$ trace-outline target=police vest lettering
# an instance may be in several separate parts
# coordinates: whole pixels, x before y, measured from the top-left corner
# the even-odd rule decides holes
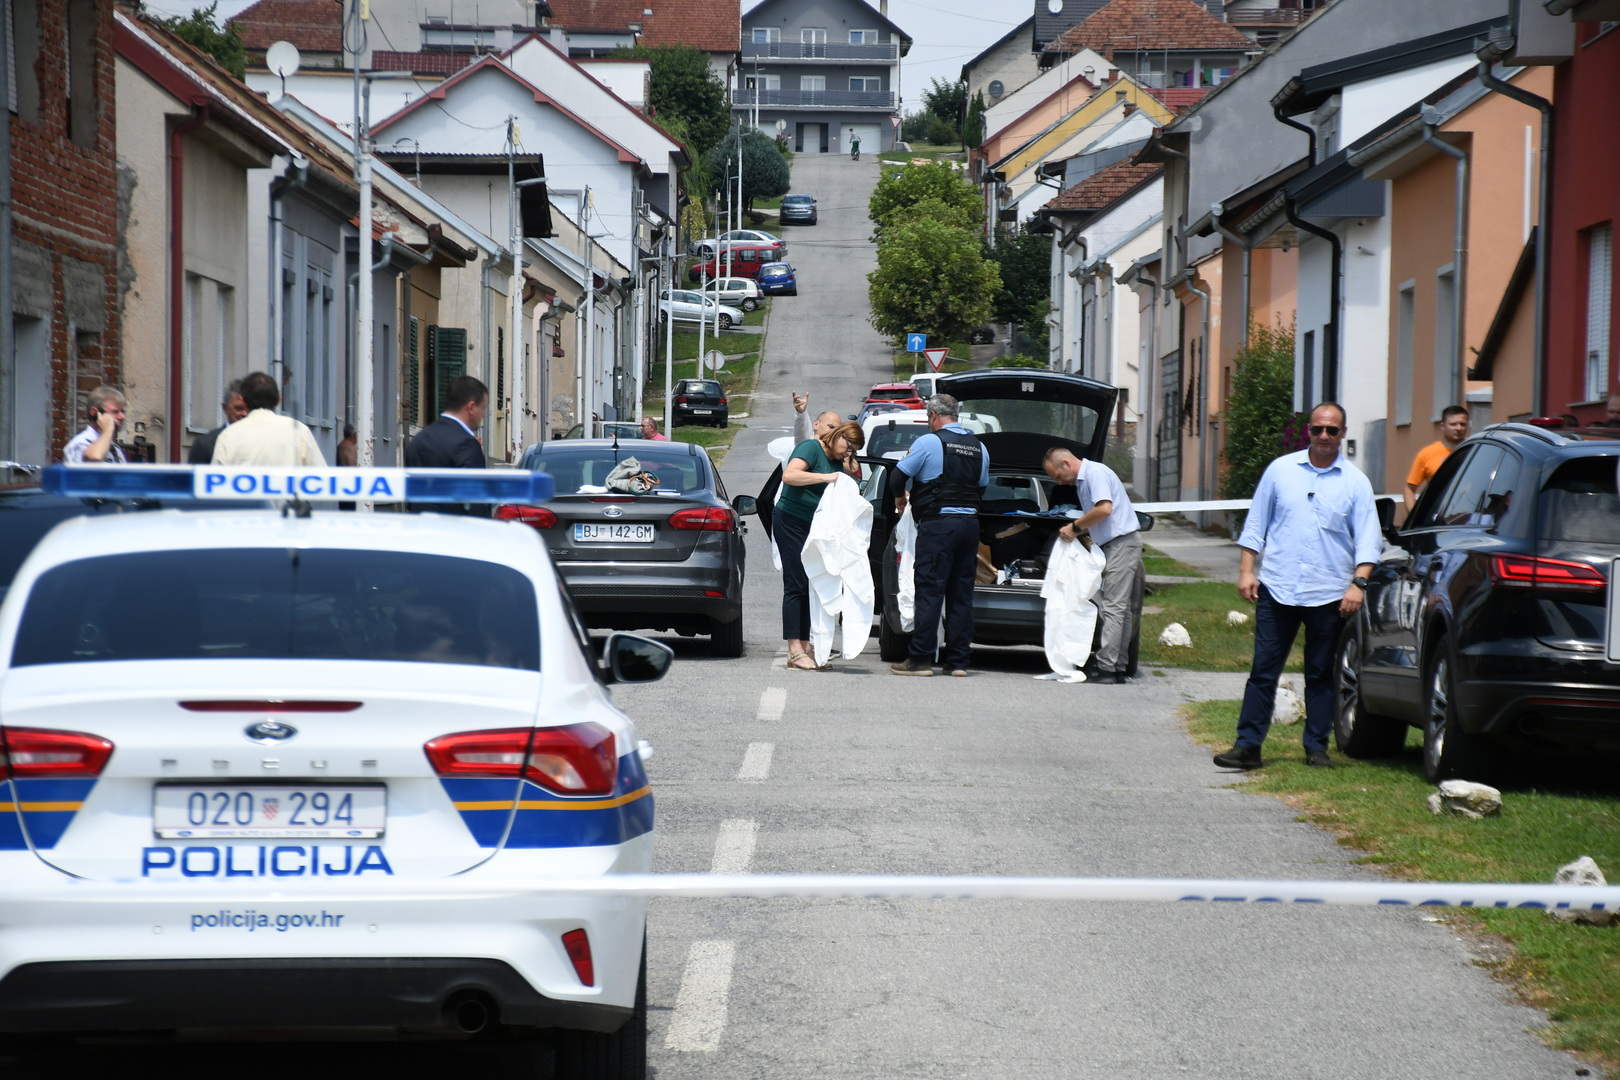
[[[949,431],[943,428],[934,433],[943,445],[943,467],[939,476],[927,482],[913,481],[911,499],[915,515],[920,521],[936,517],[947,507],[977,511],[982,495],[980,480],[983,468],[984,450],[978,439],[972,434]]]

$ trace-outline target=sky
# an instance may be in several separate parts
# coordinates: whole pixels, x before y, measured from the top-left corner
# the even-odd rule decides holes
[[[914,44],[909,54],[902,62],[902,89],[907,113],[922,109],[921,92],[936,78],[952,82],[959,76],[961,65],[1010,31],[1033,12],[1032,0],[1012,0],[1002,5],[989,5],[979,0],[889,0],[889,18],[912,37]],[[161,15],[188,14],[197,4],[191,0],[147,0],[147,9]],[[219,17],[228,19],[249,6],[254,0],[220,0]],[[992,18],[981,14],[986,7],[995,9]],[[755,5],[745,0],[744,13]],[[377,4],[386,4],[391,0],[371,0]]]

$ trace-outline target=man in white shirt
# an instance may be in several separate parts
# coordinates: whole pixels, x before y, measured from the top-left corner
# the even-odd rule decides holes
[[[225,428],[216,439],[212,461],[214,465],[286,466],[325,466],[326,462],[310,430],[301,422],[274,412],[281,399],[274,378],[263,372],[253,372],[242,380],[240,393],[249,410],[247,416]]]
[[[99,385],[88,397],[89,424],[65,445],[62,459],[68,463],[125,463],[125,457],[115,440],[118,431],[126,416],[126,400],[121,391],[109,385]]]
[[[1100,644],[1096,656],[1096,668],[1100,682],[1127,683],[1128,649],[1134,630],[1133,590],[1136,575],[1142,564],[1142,544],[1136,514],[1118,474],[1100,462],[1083,460],[1065,448],[1053,447],[1046,454],[1042,465],[1048,476],[1062,486],[1073,485],[1082,516],[1061,528],[1058,538],[1063,542],[1075,542],[1081,529],[1088,529],[1093,543],[1105,554],[1100,609],[1102,627]]]

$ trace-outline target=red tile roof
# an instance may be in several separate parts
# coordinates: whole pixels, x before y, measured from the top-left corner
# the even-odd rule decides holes
[[[1066,31],[1045,50],[1065,54],[1088,47],[1112,60],[1114,51],[1216,49],[1226,51],[1251,51],[1255,46],[1250,38],[1190,0],[1112,0],[1108,4]]]
[[[1213,89],[1212,87],[1172,87],[1161,89],[1148,88],[1148,92],[1171,110],[1180,112],[1193,106]]]
[[[1159,164],[1136,164],[1127,158],[1107,167],[1078,184],[1065,190],[1046,204],[1046,209],[1054,211],[1096,211],[1104,209],[1159,174],[1163,167]]]
[[[260,0],[229,21],[237,30],[246,48],[255,51],[265,50],[277,40],[288,40],[302,51],[342,53],[342,7],[338,0]]]
[[[736,52],[740,47],[741,0],[549,0],[553,14],[550,24],[572,32],[600,31],[622,33],[632,22],[642,26],[641,42],[650,46],[681,44],[712,52]]]
[[[453,53],[442,51],[403,52],[379,50],[372,50],[372,67],[377,70],[408,71],[420,75],[453,75],[472,62],[475,58],[471,53]]]

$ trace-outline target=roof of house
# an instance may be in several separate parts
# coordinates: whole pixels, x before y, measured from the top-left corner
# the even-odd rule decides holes
[[[1035,0],[1031,50],[1038,53],[1072,27],[1083,21],[1106,4],[1108,0],[1068,0],[1060,5],[1058,12],[1052,12],[1046,0]]]
[[[246,49],[257,51],[266,49],[277,40],[288,40],[302,51],[317,52],[343,52],[342,29],[343,10],[339,0],[259,0],[227,23],[235,27]]]
[[[1155,178],[1162,172],[1163,166],[1159,164],[1136,164],[1130,159],[1125,159],[1110,166],[1062,192],[1046,204],[1045,210],[1058,213],[1093,212],[1106,208]]]
[[[640,42],[647,45],[687,45],[709,52],[735,52],[740,49],[740,0],[643,0],[550,0],[552,15],[550,23],[572,33],[600,32],[625,33],[633,22],[641,27]]]
[[[1477,38],[1484,37],[1498,19],[1489,19],[1304,68],[1273,97],[1272,104],[1288,115],[1313,110],[1344,86],[1400,71],[1404,71],[1440,61],[1471,55]]]
[[[459,53],[435,50],[431,51],[405,52],[378,49],[372,52],[371,67],[376,70],[393,71],[408,71],[418,75],[438,75],[449,76],[457,73],[477,58],[470,53]]]
[[[1167,88],[1149,88],[1149,93],[1169,108],[1178,113],[1193,106],[1211,91],[1212,87],[1171,87]]]
[[[1072,27],[1045,48],[1047,52],[1066,53],[1088,47],[1111,59],[1116,49],[1125,51],[1194,50],[1252,51],[1255,45],[1247,36],[1190,0],[1112,0],[1080,23]]]

